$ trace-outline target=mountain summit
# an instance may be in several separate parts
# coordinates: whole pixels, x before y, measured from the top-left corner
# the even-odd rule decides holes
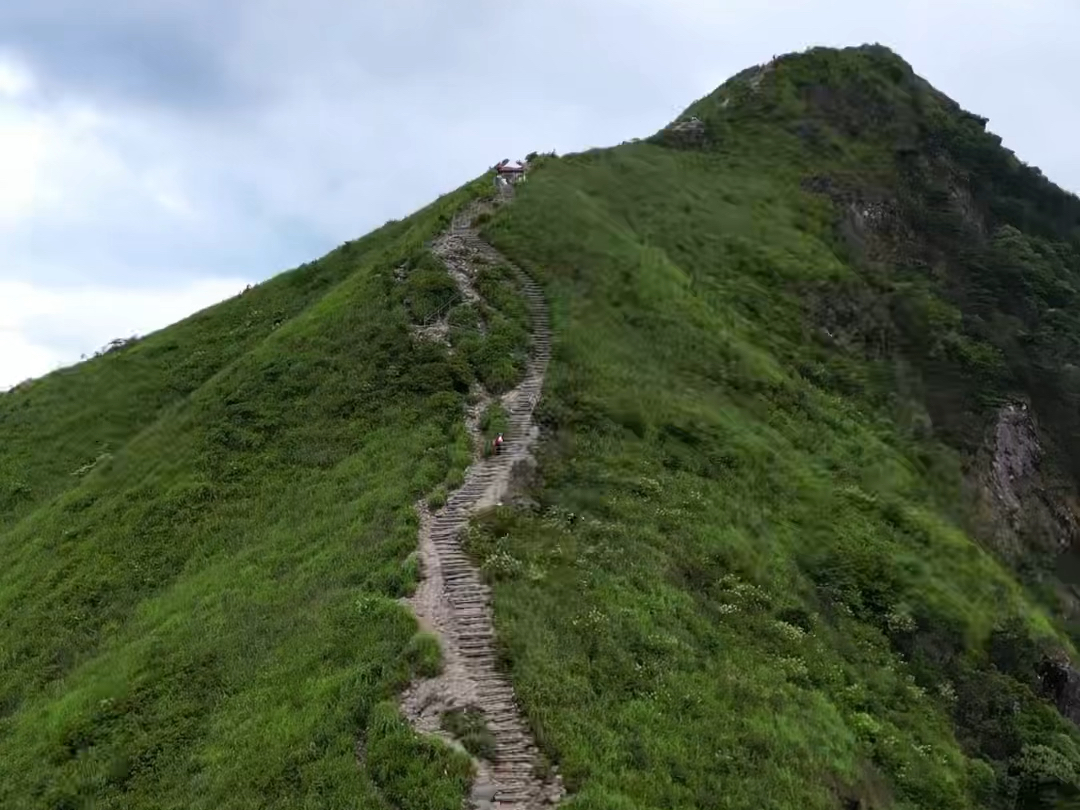
[[[1080,598],[1080,200],[1051,183],[886,47],[789,54],[737,75],[650,137],[576,155],[530,155],[511,176],[493,170],[424,209],[166,329],[0,396],[0,805],[6,808],[322,808],[643,810],[647,808],[972,809],[1068,808],[1080,800]]]

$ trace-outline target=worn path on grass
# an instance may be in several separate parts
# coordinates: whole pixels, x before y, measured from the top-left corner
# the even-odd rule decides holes
[[[409,602],[423,628],[438,635],[445,665],[441,676],[413,683],[402,697],[402,709],[417,730],[451,740],[440,728],[442,713],[454,709],[480,709],[495,740],[494,761],[479,760],[469,802],[479,810],[532,810],[556,804],[564,794],[560,777],[538,769],[536,743],[517,705],[512,685],[496,664],[490,591],[460,545],[460,536],[474,510],[502,502],[516,464],[532,464],[531,449],[539,432],[533,421],[533,411],[541,393],[551,342],[546,303],[538,284],[482,239],[473,224],[478,215],[494,207],[491,202],[476,202],[457,213],[450,226],[432,245],[433,253],[444,262],[466,300],[476,300],[472,282],[481,266],[502,265],[512,269],[528,306],[531,324],[531,348],[523,381],[499,399],[510,417],[503,450],[498,456],[484,457],[478,422],[484,405],[494,400],[484,394],[465,419],[477,452],[461,487],[451,494],[443,507],[432,514],[424,503],[417,504],[421,519],[419,538],[422,573],[418,589]]]

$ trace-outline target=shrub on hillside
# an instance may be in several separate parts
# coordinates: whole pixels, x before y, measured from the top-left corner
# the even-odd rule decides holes
[[[410,671],[413,677],[432,678],[436,677],[442,672],[443,664],[441,647],[438,638],[433,634],[426,632],[418,632],[411,639],[405,651],[405,655],[410,667]]]
[[[441,728],[457,739],[468,752],[479,759],[494,761],[496,753],[495,737],[487,727],[484,713],[479,709],[471,707],[463,709],[456,709],[443,713],[440,724]]]

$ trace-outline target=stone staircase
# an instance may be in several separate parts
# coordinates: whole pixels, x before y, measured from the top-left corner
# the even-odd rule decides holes
[[[423,520],[420,539],[427,599],[412,601],[420,621],[439,635],[446,665],[445,674],[425,684],[414,684],[403,698],[403,708],[419,729],[435,731],[435,717],[424,719],[425,707],[436,706],[436,711],[471,707],[480,709],[495,740],[494,762],[480,762],[470,801],[477,810],[534,810],[556,804],[564,794],[560,777],[537,773],[538,750],[517,704],[512,685],[497,665],[489,589],[463,550],[459,540],[472,512],[481,506],[498,504],[505,495],[514,465],[531,460],[530,449],[539,434],[531,418],[540,396],[551,349],[546,303],[537,283],[481,239],[472,223],[479,212],[490,209],[490,203],[474,203],[455,216],[448,231],[431,246],[460,284],[473,275],[480,264],[500,264],[513,269],[530,312],[532,342],[525,375],[520,384],[501,398],[510,418],[500,455],[477,459],[467,472],[463,484],[429,520]]]

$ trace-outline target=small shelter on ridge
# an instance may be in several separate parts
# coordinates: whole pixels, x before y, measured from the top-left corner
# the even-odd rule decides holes
[[[514,165],[510,163],[509,159],[504,159],[494,167],[495,171],[495,183],[497,187],[507,186],[523,180],[527,169],[527,165],[518,160]]]

